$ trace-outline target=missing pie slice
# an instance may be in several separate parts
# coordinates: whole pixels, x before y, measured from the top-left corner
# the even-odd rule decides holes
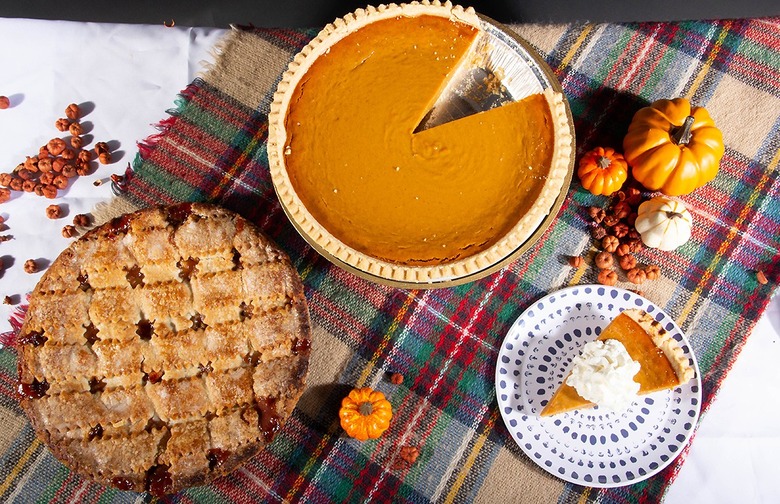
[[[661,325],[653,316],[640,309],[627,309],[615,318],[601,333],[598,340],[614,339],[622,343],[633,360],[640,364],[640,369],[633,379],[640,384],[639,393],[641,395],[676,387],[689,381],[694,375],[693,369],[678,343]],[[577,409],[592,407],[594,404],[580,396],[574,387],[567,384],[568,374],[540,414],[544,417]]]

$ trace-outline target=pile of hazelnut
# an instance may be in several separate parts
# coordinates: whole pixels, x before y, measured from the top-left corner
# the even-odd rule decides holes
[[[594,206],[588,209],[591,235],[600,250],[595,254],[594,263],[599,270],[597,281],[603,285],[614,286],[618,281],[618,274],[615,268],[617,264],[624,273],[627,281],[640,286],[647,280],[654,280],[660,276],[660,268],[655,265],[639,265],[636,256],[644,247],[641,237],[634,227],[637,216],[637,209],[643,201],[642,192],[633,186],[622,190],[616,191],[606,209]],[[585,260],[581,257],[569,257],[570,266],[580,267]]]
[[[69,132],[70,136],[68,143],[64,138],[55,137],[39,149],[37,155],[29,156],[10,173],[0,173],[0,203],[7,201],[11,198],[11,191],[33,192],[38,195],[53,199],[57,197],[58,191],[66,188],[71,178],[86,175],[92,172],[91,161],[94,153],[101,164],[112,163],[109,146],[104,142],[97,142],[92,149],[84,149],[83,128],[80,122],[81,110],[77,104],[69,104],[65,111],[66,117],[57,119],[55,126],[60,132]]]

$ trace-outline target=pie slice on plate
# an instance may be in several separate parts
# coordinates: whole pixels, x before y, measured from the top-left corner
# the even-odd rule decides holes
[[[640,369],[633,379],[639,383],[639,395],[677,387],[693,378],[694,371],[678,342],[648,313],[639,309],[626,309],[612,321],[601,333],[598,339],[603,341],[613,339],[621,342],[633,360],[640,364]],[[594,404],[580,396],[574,387],[567,384],[568,374],[540,414],[544,417],[577,409],[592,407]]]

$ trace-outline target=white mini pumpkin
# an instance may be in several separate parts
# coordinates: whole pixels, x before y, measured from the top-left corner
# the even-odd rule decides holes
[[[658,196],[642,203],[639,207],[635,225],[636,230],[640,233],[642,240],[648,247],[656,248],[666,251],[674,250],[688,241],[691,235],[692,223],[692,216],[681,201],[663,196]]]

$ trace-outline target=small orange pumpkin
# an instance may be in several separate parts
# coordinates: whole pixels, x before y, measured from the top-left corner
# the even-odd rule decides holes
[[[672,196],[687,194],[714,179],[718,171],[720,161],[724,153],[723,136],[704,107],[692,107],[687,99],[677,98],[673,100],[659,100],[637,111],[633,118],[623,142],[624,155],[632,170],[632,176],[646,188]]]
[[[382,392],[374,390],[368,387],[352,389],[349,394],[343,398],[339,412],[341,426],[348,435],[361,441],[377,438],[388,429],[392,415],[392,408]]]
[[[578,175],[584,188],[596,195],[610,195],[621,188],[627,178],[627,164],[623,156],[611,148],[597,147],[583,155],[579,163]]]

